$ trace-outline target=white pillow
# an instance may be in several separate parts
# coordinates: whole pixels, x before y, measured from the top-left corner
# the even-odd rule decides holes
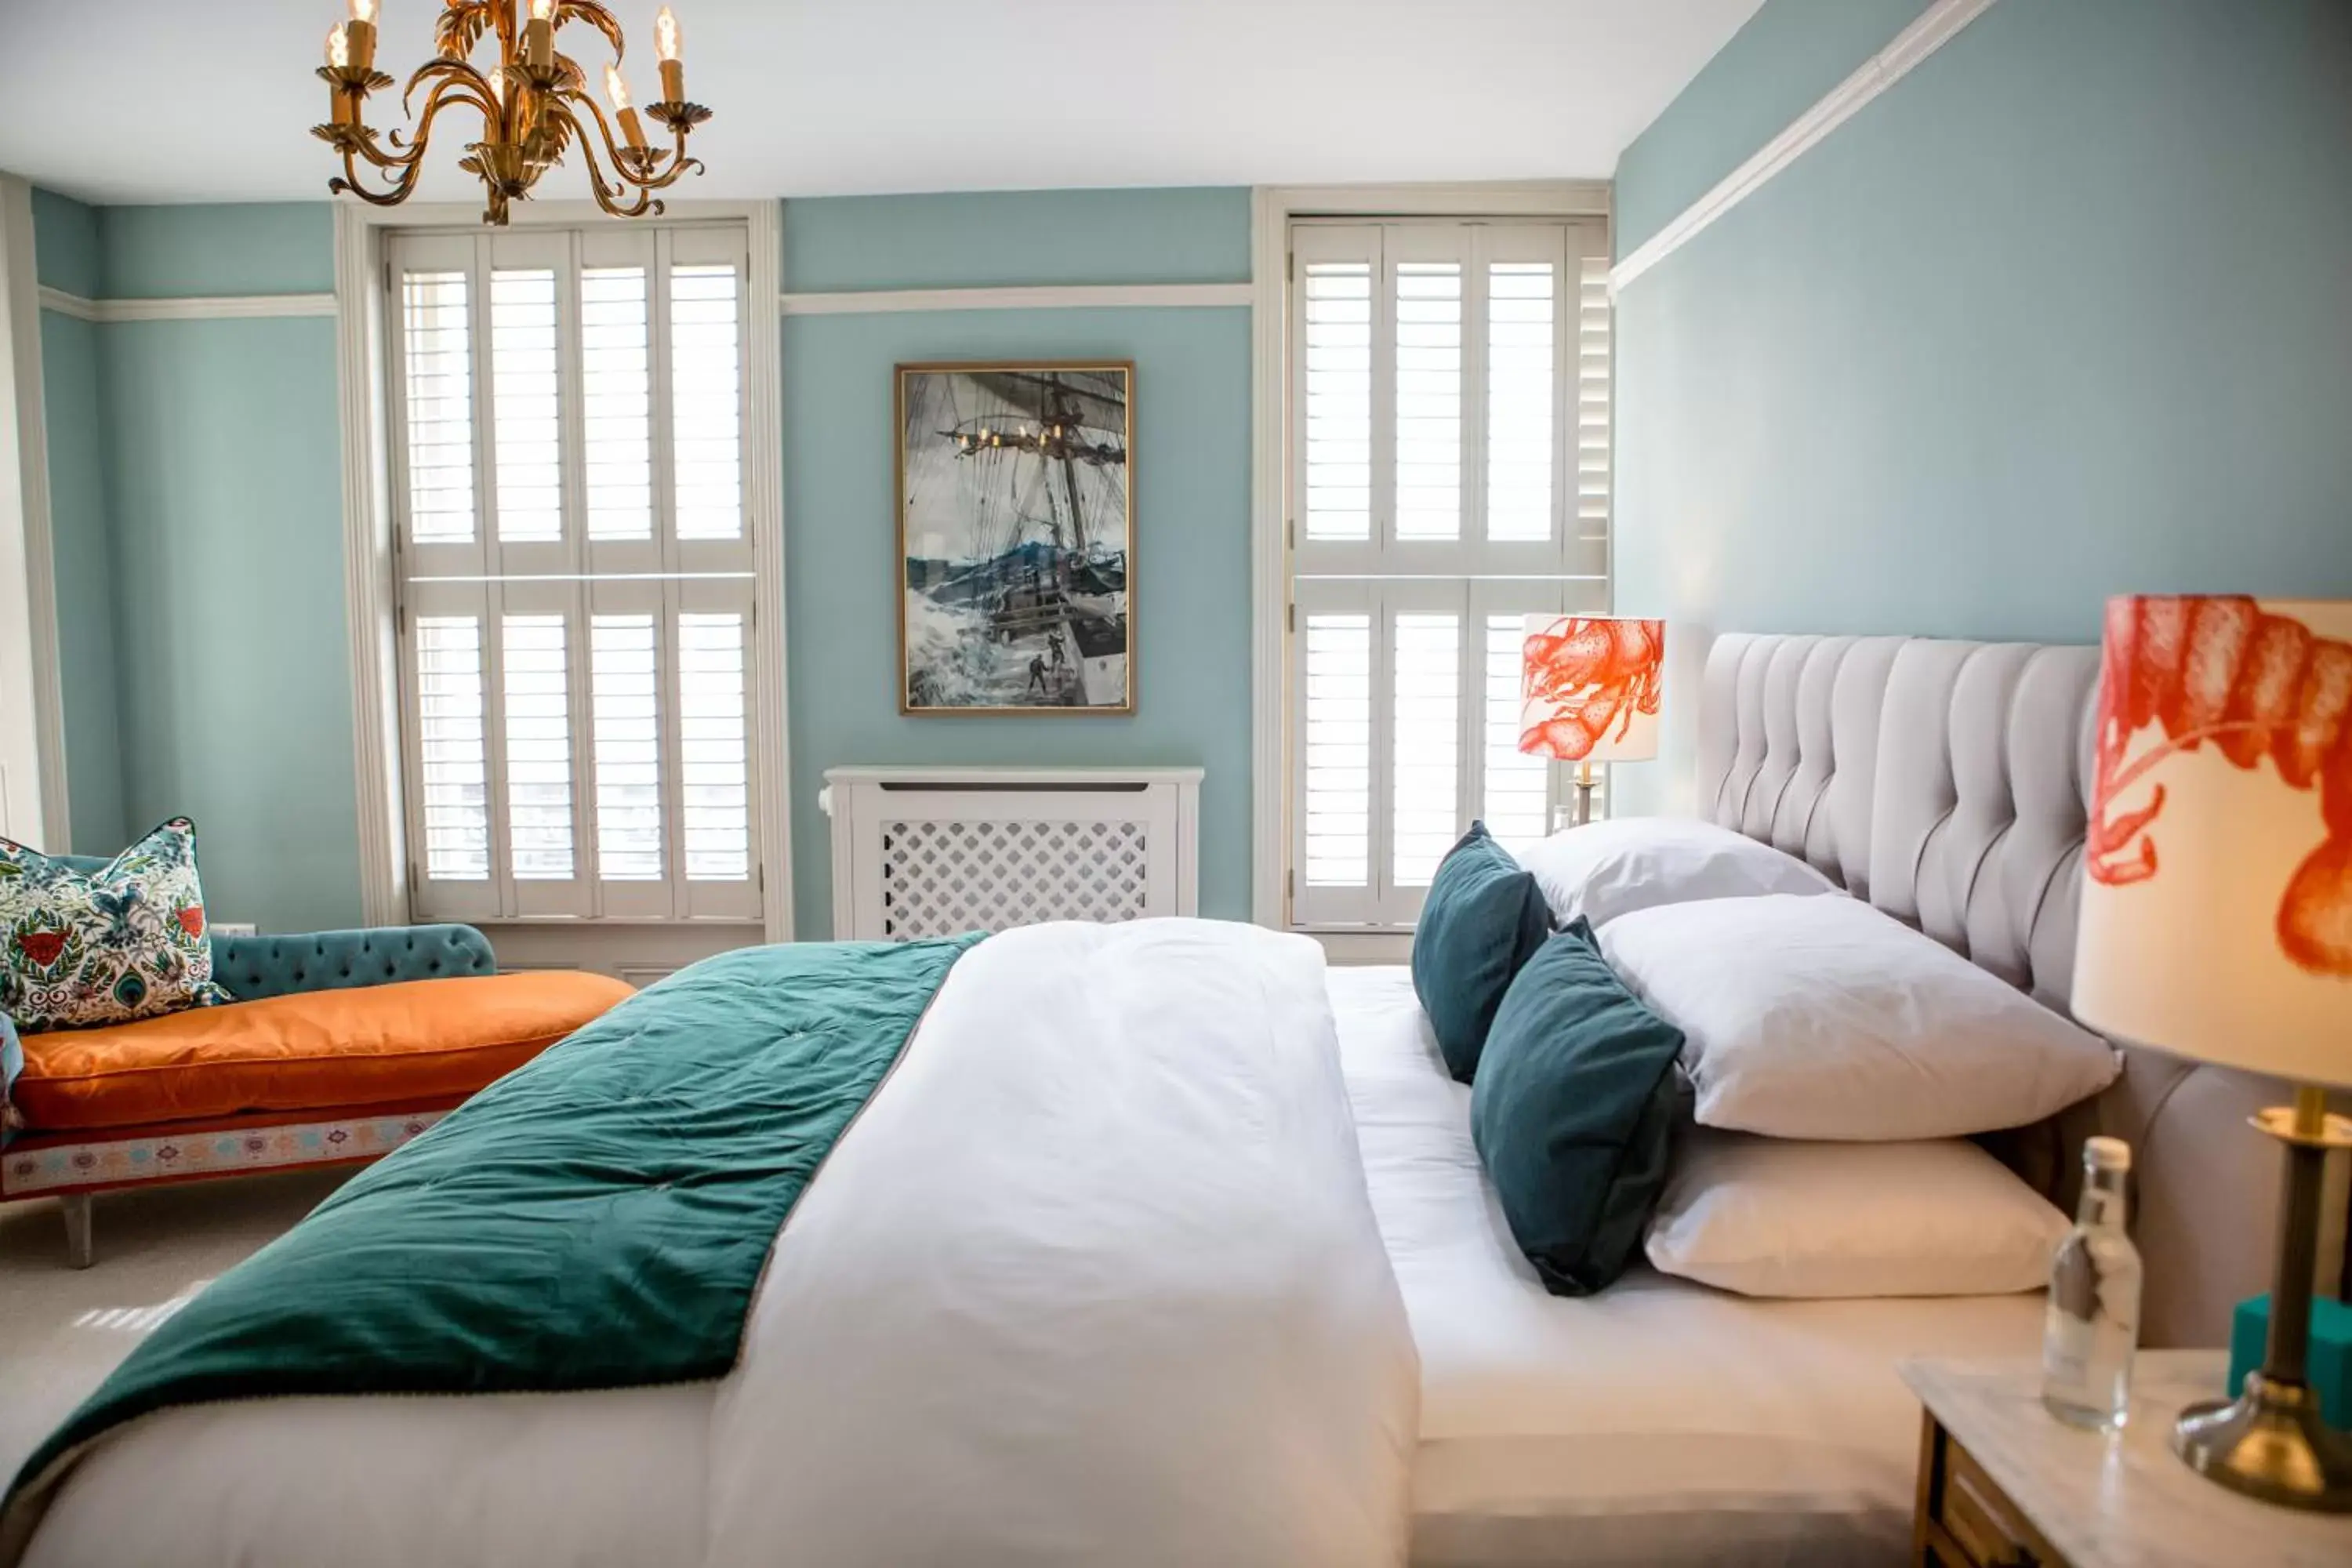
[[[1759,841],[1696,818],[1637,817],[1604,821],[1568,829],[1517,852],[1521,865],[1534,875],[1552,910],[1555,923],[1564,927],[1581,914],[1596,928],[1630,911],[1668,903],[1773,894],[1822,894],[1840,891],[1832,880],[1804,862]]]
[[[1643,1001],[1685,1034],[1683,1062],[1696,1089],[1696,1117],[1704,1124],[1787,1138],[1891,1142],[1963,1135],[2032,1123],[2100,1090],[2117,1076],[2120,1059],[2109,1045],[1927,937],[1853,898],[1769,897],[1706,900],[1644,910],[1615,919],[1597,932],[1604,957]]]
[[[2063,1215],[1987,1152],[1964,1140],[1864,1144],[1779,1141],[1698,1129],[1686,1145],[1646,1236],[1646,1256],[1659,1270],[1749,1296],[1818,1298],[2007,1294],[2044,1287],[2053,1252],[2070,1228]]]

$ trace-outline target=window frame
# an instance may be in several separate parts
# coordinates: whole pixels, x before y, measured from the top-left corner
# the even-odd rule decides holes
[[[1318,934],[1339,958],[1393,959],[1408,940],[1420,895],[1379,892],[1391,823],[1382,804],[1393,759],[1373,742],[1372,884],[1343,892],[1307,886],[1304,808],[1304,618],[1326,601],[1373,617],[1372,707],[1375,737],[1389,721],[1392,669],[1382,656],[1402,599],[1444,598],[1461,619],[1456,816],[1465,824],[1482,808],[1485,764],[1484,693],[1488,616],[1606,611],[1611,604],[1607,440],[1589,453],[1580,437],[1591,399],[1612,397],[1605,345],[1597,365],[1586,354],[1591,311],[1606,310],[1607,187],[1566,184],[1384,192],[1259,190],[1255,237],[1256,441],[1254,504],[1259,586],[1254,619],[1256,636],[1254,917],[1261,923]],[[1372,440],[1389,439],[1382,357],[1399,259],[1451,258],[1463,261],[1463,539],[1441,542],[1395,539],[1391,500],[1381,497],[1382,455],[1375,457],[1372,539],[1343,542],[1308,537],[1305,502],[1302,282],[1310,263],[1348,257],[1348,232],[1381,227],[1408,243],[1381,252],[1375,303]],[[1489,321],[1484,307],[1491,264],[1536,259],[1555,262],[1552,531],[1544,543],[1483,538],[1489,453],[1484,432]],[[1564,769],[1547,772],[1546,822],[1557,824],[1566,792]]]
[[[583,919],[572,913],[485,917],[499,928],[501,961],[518,966],[584,966],[646,979],[745,940],[790,941],[793,929],[782,539],[782,439],[760,437],[780,422],[781,205],[768,201],[675,203],[663,229],[730,228],[742,265],[740,404],[742,508],[752,576],[744,583],[751,894],[737,909]],[[384,210],[336,205],[335,271],[347,605],[351,627],[362,916],[370,924],[404,924],[425,907],[409,893],[409,851],[415,830],[400,705],[407,653],[400,585],[405,564],[396,561],[394,405],[401,365],[390,257],[393,239],[425,230],[483,234],[478,209],[458,204],[417,204]],[[585,202],[546,202],[519,212],[509,237],[574,229],[625,240],[652,224],[613,225]],[[576,849],[592,833],[583,798],[575,794]],[[584,715],[575,719],[574,762],[588,754]],[[494,468],[478,468],[479,483],[495,483]]]

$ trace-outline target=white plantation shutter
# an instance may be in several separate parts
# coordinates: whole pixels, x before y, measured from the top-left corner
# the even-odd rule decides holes
[[[678,618],[678,674],[681,784],[685,872],[689,880],[740,879],[749,874],[750,817],[746,692],[742,618],[738,613],[682,613]]]
[[[585,268],[581,278],[581,331],[586,452],[584,465],[588,532],[594,541],[646,540],[653,536],[651,329],[646,266]]]
[[[1300,307],[1303,439],[1301,458],[1306,533],[1315,540],[1369,541],[1371,537],[1373,263],[1364,260],[1309,261],[1303,266]]]
[[[734,264],[674,265],[670,276],[670,372],[673,464],[677,536],[683,540],[733,540],[741,534],[740,279]]]
[[[505,758],[509,826],[514,877],[518,881],[572,879],[575,871],[567,627],[562,615],[509,615],[502,618]]]
[[[420,542],[461,542],[473,539],[476,521],[469,280],[466,271],[434,268],[404,273],[401,281],[403,367],[408,512],[412,535]]]
[[[1297,222],[1292,227],[1291,395],[1290,920],[1308,928],[1411,926],[1440,858],[1475,817],[1507,844],[1543,837],[1560,797],[1557,768],[1517,752],[1522,620],[1528,614],[1608,608],[1608,311],[1604,229],[1596,223],[1498,221]]]
[[[1373,618],[1367,611],[1335,611],[1308,614],[1304,617],[1301,646],[1303,663],[1301,735],[1305,795],[1303,874],[1308,888],[1360,889],[1369,886],[1371,846]]]
[[[1391,625],[1392,719],[1389,747],[1392,783],[1390,808],[1392,882],[1400,888],[1426,888],[1441,858],[1459,835],[1462,630],[1458,613],[1406,610],[1394,616]]]
[[[735,225],[394,237],[388,243],[395,342],[394,486],[403,637],[403,767],[412,847],[412,904],[419,918],[757,921],[762,909],[753,758],[754,559],[742,501],[746,233]]]
[[[1464,391],[1464,268],[1459,260],[1399,260],[1391,269],[1393,354],[1394,531],[1398,540],[1452,541],[1462,536]]]
[[[1517,614],[1490,614],[1482,617],[1484,643],[1483,782],[1480,816],[1496,839],[1507,846],[1535,842],[1549,834],[1551,770],[1544,760],[1519,752],[1524,616]]]
[[[558,340],[558,275],[553,268],[497,268],[490,275],[490,324],[494,415],[492,426],[499,535],[501,542],[551,542],[561,540],[562,528]]]
[[[1554,515],[1555,478],[1559,461],[1554,395],[1557,378],[1556,305],[1559,288],[1558,268],[1549,260],[1490,263],[1487,269],[1486,539],[1504,541],[1542,541],[1550,537]]]
[[[465,616],[421,617],[417,623],[420,750],[426,868],[436,880],[487,880],[489,875],[489,825],[481,626],[478,618]]]
[[[607,880],[657,881],[665,875],[656,616],[626,613],[592,616],[591,680],[599,855],[602,874]]]
[[[1575,425],[1577,500],[1571,557],[1587,574],[1606,577],[1609,570],[1612,483],[1612,317],[1608,290],[1609,260],[1605,255],[1588,255],[1581,258],[1579,298]]]

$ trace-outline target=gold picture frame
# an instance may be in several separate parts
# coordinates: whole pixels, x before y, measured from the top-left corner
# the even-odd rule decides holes
[[[899,712],[908,716],[1125,716],[1135,712],[1134,363],[1128,360],[909,362],[894,367]]]

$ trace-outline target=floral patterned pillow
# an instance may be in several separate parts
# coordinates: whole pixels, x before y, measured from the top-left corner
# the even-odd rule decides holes
[[[22,1032],[116,1024],[235,999],[213,981],[213,963],[196,859],[194,825],[184,817],[165,822],[91,874],[0,837],[0,1007]]]

